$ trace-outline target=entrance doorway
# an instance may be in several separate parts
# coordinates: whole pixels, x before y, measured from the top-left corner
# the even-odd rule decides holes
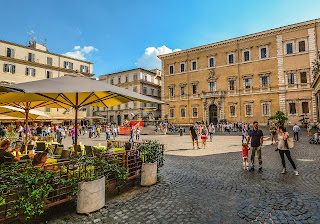
[[[214,104],[213,104],[209,106],[209,123],[217,124],[218,122],[218,115],[217,106]]]
[[[117,117],[119,127],[121,124],[121,115],[119,115]]]

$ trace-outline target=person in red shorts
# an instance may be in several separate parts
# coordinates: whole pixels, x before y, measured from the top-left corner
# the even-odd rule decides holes
[[[243,169],[245,170],[249,170],[248,155],[249,150],[250,150],[247,144],[245,143],[243,143],[242,146],[242,151],[243,165]]]

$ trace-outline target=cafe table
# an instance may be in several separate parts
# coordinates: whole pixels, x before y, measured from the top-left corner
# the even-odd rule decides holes
[[[105,150],[106,148],[106,146],[92,146],[93,149],[98,150]]]
[[[84,145],[80,145],[80,146],[82,153],[84,152],[85,148],[85,146]],[[74,151],[74,145],[70,145],[69,147],[68,145],[68,149]]]
[[[42,141],[35,141],[35,145],[37,145],[37,143],[45,143],[46,148],[47,148],[52,145],[57,145],[61,144],[57,142],[53,142],[49,141],[50,142]]]
[[[112,148],[112,150],[116,153],[120,153],[125,152],[125,148]]]

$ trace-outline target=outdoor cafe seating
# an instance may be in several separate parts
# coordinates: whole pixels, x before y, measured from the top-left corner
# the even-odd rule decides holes
[[[52,164],[53,163],[68,161],[70,157],[74,155],[74,145],[69,146],[65,150],[64,145],[62,145],[57,142],[35,141],[35,145],[28,144],[27,148],[27,152],[30,153],[33,151],[33,153],[44,152],[48,152],[48,159],[46,163]],[[132,145],[130,143],[123,141],[111,141],[111,145],[109,141],[108,147],[103,145],[99,144],[95,146],[85,145],[81,144],[77,145],[77,153],[82,155],[86,155],[93,156],[98,155],[102,151],[108,149],[110,154],[117,154],[122,153],[128,150],[132,149]],[[20,162],[26,162],[30,160],[27,154],[25,154],[25,145],[21,142],[15,142],[15,147],[20,147]],[[4,161],[7,163],[14,162],[9,157]]]
[[[83,178],[89,173],[78,166],[74,166],[73,162],[68,159],[72,156],[72,150],[66,149],[64,147],[57,146],[54,151],[55,158],[48,156],[47,164],[44,167],[43,173],[58,167],[58,170],[64,170],[67,172],[60,177],[66,180],[64,184],[60,185],[52,185],[53,188],[45,199],[44,210],[52,206],[63,203],[76,198],[73,194],[73,191],[69,181],[68,181],[71,176],[77,176],[79,182],[83,181]],[[141,176],[142,155],[139,149],[139,144],[143,144],[145,143],[134,142],[130,144],[127,142],[112,141],[112,145],[108,144],[108,147],[99,145],[95,146],[87,145],[83,146],[87,155],[94,155],[95,152],[100,152],[103,150],[112,149],[113,153],[106,154],[106,157],[110,157],[117,158],[120,163],[127,171],[126,181],[133,180],[132,182],[134,185],[134,179]],[[6,215],[11,211],[14,200],[9,200],[2,206],[0,206],[0,222],[8,218]],[[115,175],[107,175],[108,180],[106,186],[107,188],[116,187],[120,194],[120,187],[117,185],[118,181]],[[5,161],[9,163],[13,161]],[[161,166],[158,162],[158,167]]]

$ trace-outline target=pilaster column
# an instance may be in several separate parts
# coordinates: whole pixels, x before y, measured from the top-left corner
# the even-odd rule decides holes
[[[218,110],[221,110],[219,111],[218,112],[218,116],[219,114],[218,119],[218,123],[219,121],[220,120],[225,119],[224,103],[224,98],[220,98],[220,100],[218,102]]]
[[[286,115],[286,107],[285,84],[285,80],[283,64],[283,50],[282,35],[277,35],[277,53],[278,71],[278,75],[279,89],[281,92],[279,95],[279,101],[280,111],[284,112]]]
[[[164,60],[161,60],[162,67],[161,74],[161,101],[167,102],[163,99],[165,99],[165,77]],[[162,104],[161,107],[161,118],[164,119],[165,115],[165,104]]]
[[[208,105],[206,97],[205,99],[204,97],[202,102],[203,110],[203,120],[205,123],[208,119]]]
[[[315,61],[316,57],[316,47],[315,32],[315,28],[310,28],[308,29],[309,43],[309,55],[310,71],[310,83],[313,83],[314,78],[312,74],[312,70],[313,62]]]
[[[317,117],[318,119],[317,114],[317,108],[316,97],[317,97],[316,93],[317,93],[316,91],[312,91],[312,110],[313,120],[314,124],[318,122]]]

